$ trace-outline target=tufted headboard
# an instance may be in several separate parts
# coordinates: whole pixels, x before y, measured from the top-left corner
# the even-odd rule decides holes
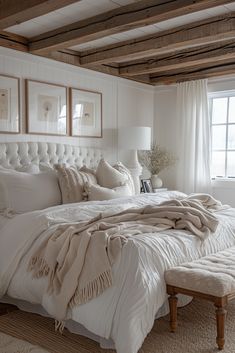
[[[40,162],[44,162],[52,165],[56,163],[65,163],[69,165],[76,165],[81,166],[85,164],[89,167],[96,167],[103,154],[101,149],[88,147],[81,147],[70,145],[56,143],[36,142],[10,142],[6,143],[0,143],[0,163],[3,167],[8,168],[14,169],[30,163],[39,164]]]

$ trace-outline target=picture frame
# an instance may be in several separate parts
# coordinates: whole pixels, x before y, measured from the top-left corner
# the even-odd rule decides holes
[[[142,189],[144,193],[152,193],[153,191],[151,180],[152,179],[142,179],[141,181]]]
[[[27,79],[26,82],[26,132],[32,134],[55,135],[65,136],[68,135],[68,111],[67,96],[68,94],[67,87],[62,85]]]
[[[0,133],[19,134],[20,132],[20,79],[16,77],[0,74]]]
[[[70,116],[71,136],[78,137],[102,138],[102,93],[94,91],[90,91],[83,89],[74,88],[70,87]]]

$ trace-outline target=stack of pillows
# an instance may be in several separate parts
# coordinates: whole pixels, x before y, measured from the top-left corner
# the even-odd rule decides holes
[[[101,159],[96,170],[90,169],[85,166],[79,169],[77,166],[55,165],[54,169],[44,162],[39,165],[29,164],[14,170],[0,167],[0,214],[4,214],[5,210],[10,209],[17,213],[23,213],[55,206],[61,204],[79,202],[83,201],[106,200],[126,196],[135,195],[135,190],[133,180],[129,171],[120,161],[113,168],[108,162],[103,159]]]
[[[56,165],[55,168],[57,171],[62,197],[62,202],[64,203],[79,202],[85,200],[91,201],[98,200],[106,200],[126,196],[130,196],[135,194],[134,185],[133,180],[127,168],[120,162],[112,167],[108,162],[101,158],[96,171],[88,168],[84,166],[78,170],[74,167],[67,167],[63,165]]]

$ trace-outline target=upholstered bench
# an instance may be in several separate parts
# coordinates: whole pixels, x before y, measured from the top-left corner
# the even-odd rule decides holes
[[[165,272],[165,278],[167,286],[167,293],[169,294],[170,318],[171,331],[175,332],[177,325],[177,294],[182,294],[211,301],[213,302],[216,308],[217,334],[216,341],[219,349],[222,350],[224,346],[224,329],[226,313],[225,307],[230,299],[235,298],[235,247],[230,248],[219,252],[199,259],[170,269]]]

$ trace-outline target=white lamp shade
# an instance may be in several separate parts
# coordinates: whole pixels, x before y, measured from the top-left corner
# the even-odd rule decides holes
[[[151,128],[149,127],[123,127],[119,129],[118,134],[118,141],[119,147],[120,149],[141,150],[150,150],[151,148]]]

